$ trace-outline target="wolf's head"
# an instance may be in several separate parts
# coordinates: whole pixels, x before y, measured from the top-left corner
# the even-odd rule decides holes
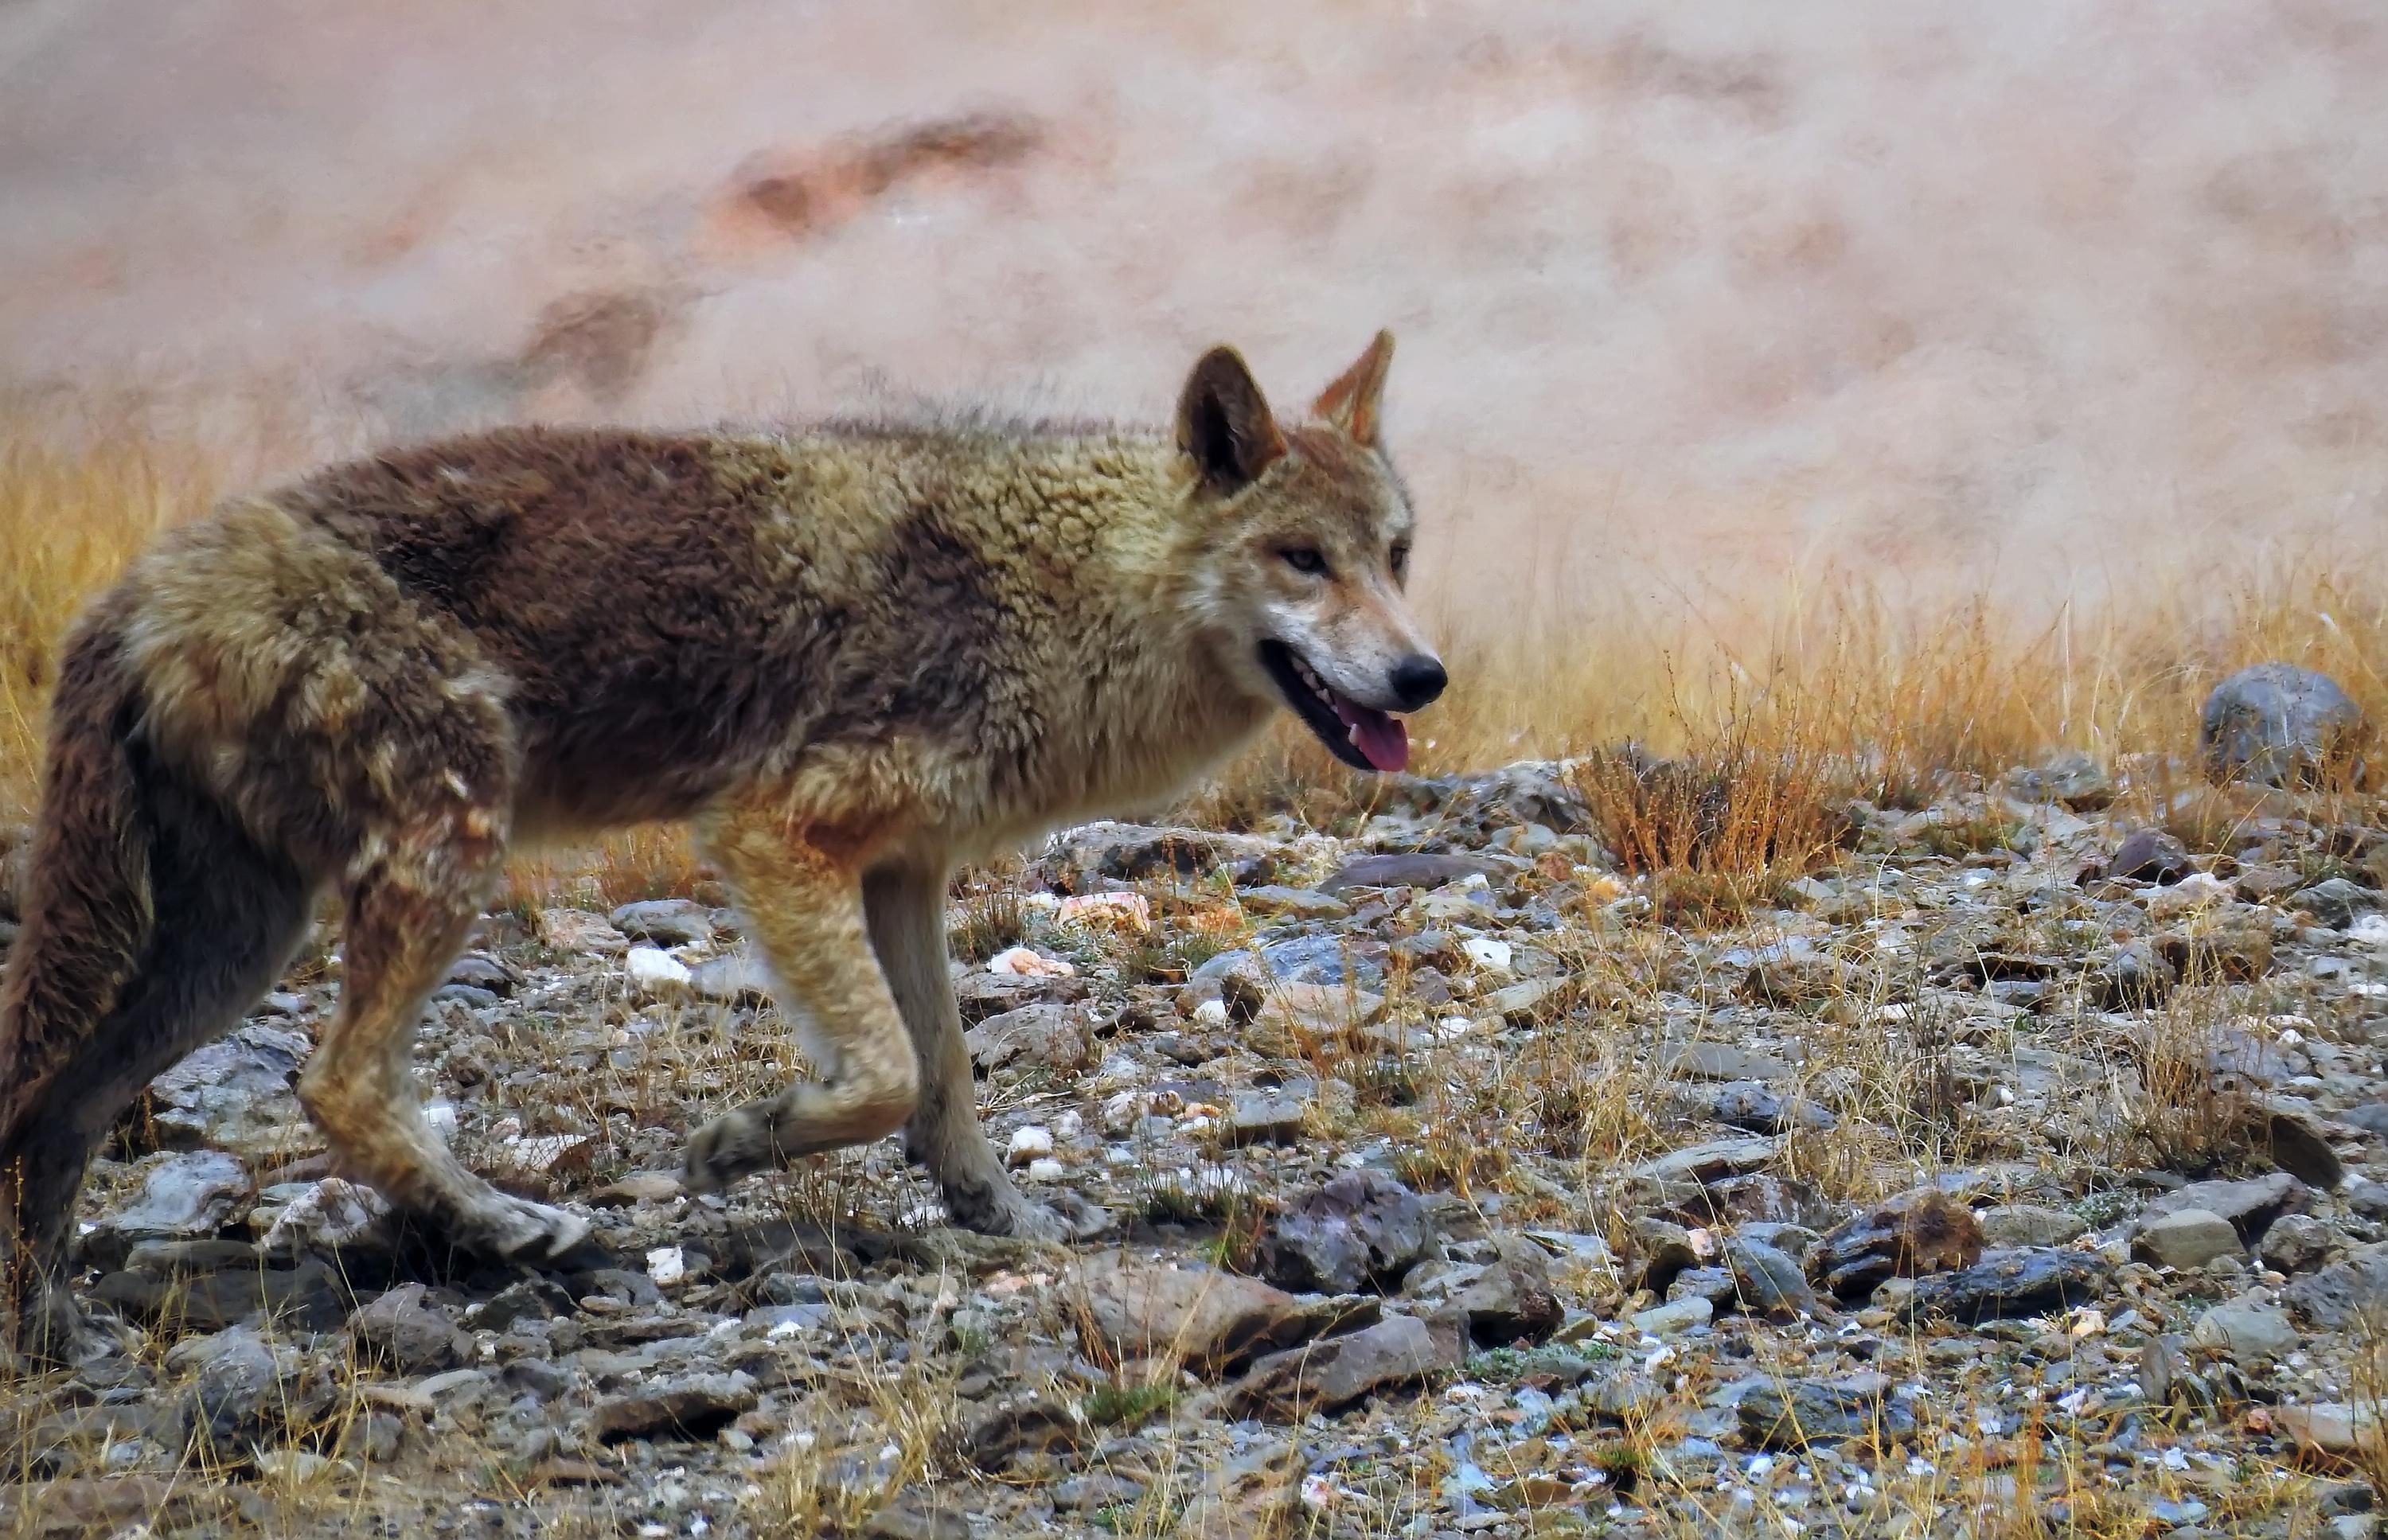
[[[1392,348],[1391,335],[1381,331],[1359,360],[1318,396],[1306,421],[1279,424],[1240,356],[1226,346],[1212,349],[1195,365],[1179,399],[1176,439],[1198,476],[1191,516],[1206,522],[1198,593],[1206,622],[1224,638],[1222,662],[1251,694],[1283,699],[1339,758],[1357,768],[1398,772],[1408,764],[1407,731],[1391,713],[1416,710],[1436,699],[1447,682],[1444,668],[1420,633],[1404,594],[1416,519],[1379,439],[1380,399]]]

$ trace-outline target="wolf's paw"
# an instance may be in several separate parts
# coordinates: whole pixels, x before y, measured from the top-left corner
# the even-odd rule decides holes
[[[1076,1193],[1063,1192],[1050,1205],[1030,1201],[1013,1193],[994,1203],[959,1210],[948,1198],[948,1211],[958,1225],[980,1233],[1064,1243],[1090,1240],[1111,1228],[1115,1217]]]
[[[566,1211],[499,1193],[464,1213],[452,1227],[452,1238],[460,1246],[498,1260],[548,1261],[568,1253],[590,1236],[588,1221]]]
[[[767,1100],[738,1107],[698,1129],[691,1137],[684,1161],[682,1185],[692,1193],[718,1193],[746,1175],[781,1165],[771,1116],[773,1102]]]

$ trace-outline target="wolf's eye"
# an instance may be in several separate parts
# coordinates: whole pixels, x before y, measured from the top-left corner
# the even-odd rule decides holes
[[[1311,575],[1324,575],[1327,570],[1325,558],[1316,549],[1297,547],[1281,549],[1280,555],[1295,571]]]
[[[1397,580],[1404,579],[1412,548],[1405,542],[1392,546],[1390,554],[1391,570]]]

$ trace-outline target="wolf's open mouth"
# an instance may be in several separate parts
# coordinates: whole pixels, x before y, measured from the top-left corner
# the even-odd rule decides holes
[[[1409,747],[1404,724],[1387,713],[1352,701],[1331,689],[1292,649],[1272,639],[1260,643],[1259,657],[1295,712],[1331,751],[1347,764],[1360,769],[1399,773],[1406,767]]]

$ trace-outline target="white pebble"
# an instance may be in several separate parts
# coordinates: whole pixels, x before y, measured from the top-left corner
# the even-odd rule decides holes
[[[679,998],[689,992],[692,976],[687,966],[660,949],[641,946],[630,948],[625,956],[625,969],[630,982],[643,993],[654,998]]]
[[[646,1254],[647,1269],[652,1280],[660,1287],[668,1287],[683,1281],[688,1274],[683,1250],[678,1246],[664,1246],[651,1249]]]
[[[1216,999],[1201,1001],[1193,1011],[1193,1018],[1197,1023],[1207,1026],[1217,1027],[1226,1025],[1229,1019],[1227,1008],[1223,1001]]]
[[[1008,1160],[1015,1164],[1024,1160],[1051,1155],[1055,1148],[1054,1135],[1043,1126],[1030,1125],[1017,1130],[1011,1136],[1007,1148]]]
[[[1061,1180],[1066,1173],[1066,1168],[1057,1159],[1048,1156],[1032,1160],[1027,1167],[1026,1176],[1032,1182],[1049,1182]]]
[[[1462,951],[1480,966],[1497,971],[1508,971],[1513,961],[1513,950],[1509,943],[1494,938],[1470,937],[1461,943]]]

